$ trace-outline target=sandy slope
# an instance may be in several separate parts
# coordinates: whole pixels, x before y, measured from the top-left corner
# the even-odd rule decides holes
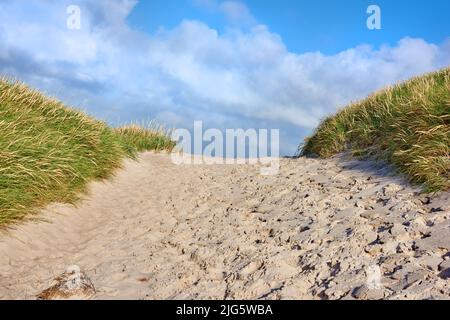
[[[448,192],[430,200],[398,180],[367,164],[343,160],[283,159],[278,176],[260,176],[258,166],[239,166],[173,165],[168,155],[147,153],[141,156],[140,162],[129,161],[112,181],[92,183],[89,195],[76,208],[69,205],[52,205],[40,215],[47,221],[28,222],[0,235],[0,298],[34,298],[70,265],[78,265],[91,280],[96,289],[95,298],[170,299],[189,298],[265,299],[310,298],[450,298],[450,202]],[[380,288],[367,287],[367,278],[377,274],[377,267],[382,272]]]

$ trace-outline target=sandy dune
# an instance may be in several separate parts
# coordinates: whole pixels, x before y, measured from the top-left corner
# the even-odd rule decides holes
[[[95,299],[280,299],[377,299],[450,298],[450,200],[448,192],[429,199],[398,179],[387,176],[385,169],[378,169],[365,162],[345,161],[341,158],[326,160],[304,159],[283,159],[277,176],[261,176],[257,165],[173,165],[169,155],[148,153],[142,155],[139,162],[128,161],[112,181],[91,183],[89,195],[76,206],[56,204],[46,208],[40,217],[46,221],[30,221],[0,234],[0,299],[34,299],[71,265],[80,266],[95,287]]]

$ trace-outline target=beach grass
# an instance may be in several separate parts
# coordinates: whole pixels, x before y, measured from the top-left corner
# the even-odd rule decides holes
[[[170,150],[175,146],[165,131],[160,127],[140,128],[136,126],[130,126],[119,128],[111,128],[105,123],[95,119],[80,111],[67,107],[57,100],[46,96],[22,83],[2,78],[0,82],[0,226],[19,220],[52,202],[74,202],[85,189],[88,182],[95,179],[104,179],[110,177],[116,169],[120,167],[124,158],[136,156],[137,152],[149,150]]]
[[[323,120],[311,137],[306,138],[304,144],[300,145],[301,155],[310,156],[329,157],[344,151],[351,151],[355,156],[373,158],[385,161],[404,174],[413,182],[422,185],[426,191],[448,190],[450,186],[450,68],[445,68],[384,89],[359,102],[353,103],[331,116]]]

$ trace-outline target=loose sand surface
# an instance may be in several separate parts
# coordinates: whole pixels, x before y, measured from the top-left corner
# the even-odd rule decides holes
[[[137,161],[126,161],[123,168],[110,181],[90,183],[88,194],[77,205],[53,204],[38,215],[39,221],[28,221],[0,233],[0,299],[34,299],[46,289],[57,286],[67,268],[80,268],[85,288],[72,297],[98,299],[413,299],[450,299],[450,200],[448,192],[430,197],[419,193],[399,178],[390,176],[387,169],[365,162],[346,160],[342,157],[325,160],[315,159],[282,159],[279,175],[261,176],[259,165],[174,165],[167,154],[144,153]]]

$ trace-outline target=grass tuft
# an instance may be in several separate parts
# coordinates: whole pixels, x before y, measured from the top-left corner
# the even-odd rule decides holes
[[[148,150],[172,150],[173,143],[161,128],[148,128],[128,127],[116,129],[110,128],[103,122],[94,119],[79,111],[65,106],[60,102],[32,89],[21,83],[0,78],[0,226],[16,221],[52,202],[74,202],[90,180],[108,178],[116,168],[120,167],[124,157],[134,157],[137,152]]]
[[[116,134],[120,136],[124,144],[128,146],[132,146],[136,151],[140,152],[148,150],[157,150],[155,151],[171,150],[175,147],[176,143],[170,139],[171,132],[155,122],[152,122],[147,126],[133,124],[114,129]]]
[[[351,104],[334,115],[327,118],[321,123],[312,136],[307,138],[301,148],[301,155],[314,155],[322,157],[328,157],[346,150],[351,150],[355,156],[373,157],[386,161],[408,176],[412,182],[422,184],[427,191],[449,190],[450,186],[450,68],[442,70],[409,80],[378,92],[361,101]]]

